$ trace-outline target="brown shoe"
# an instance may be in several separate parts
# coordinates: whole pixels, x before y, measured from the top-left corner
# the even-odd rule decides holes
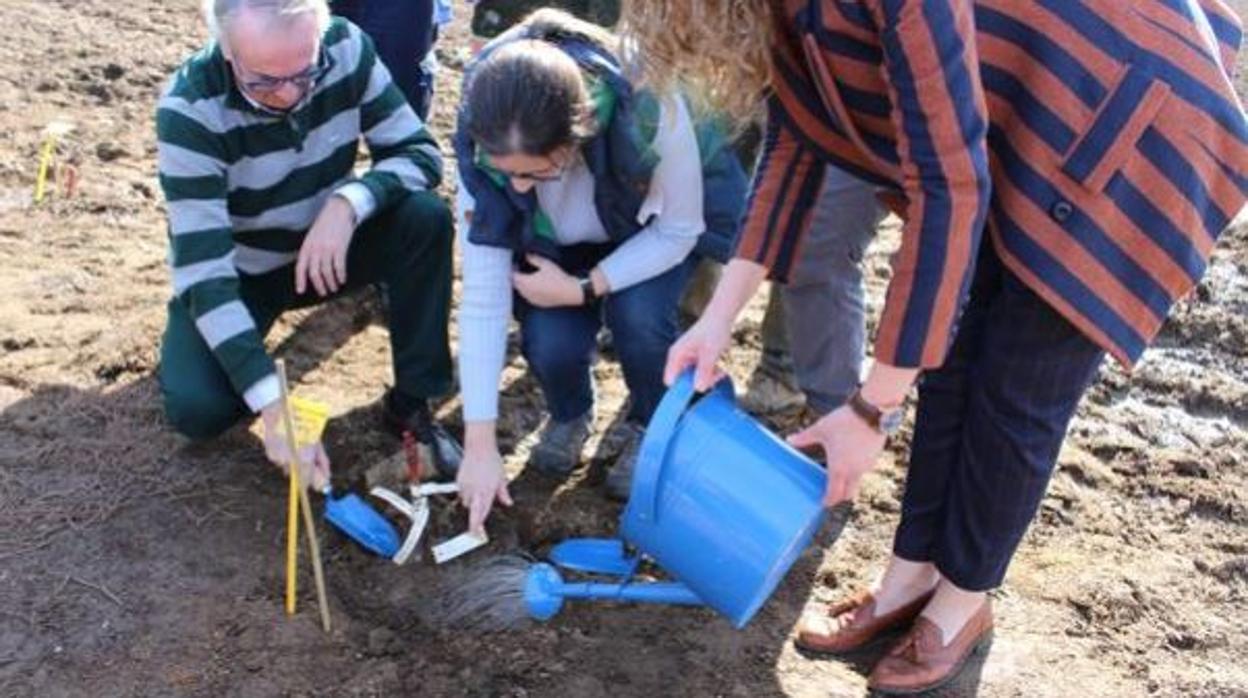
[[[799,648],[809,651],[834,654],[850,652],[863,648],[881,634],[912,622],[932,597],[934,591],[928,592],[908,603],[882,616],[875,616],[875,598],[866,590],[830,606],[825,615],[803,623],[795,642]]]
[[[986,600],[948,645],[942,645],[942,633],[939,627],[925,617],[920,616],[909,633],[878,663],[869,678],[869,687],[876,692],[887,695],[910,695],[940,688],[954,679],[970,657],[988,644],[992,636],[993,622],[990,603]]]

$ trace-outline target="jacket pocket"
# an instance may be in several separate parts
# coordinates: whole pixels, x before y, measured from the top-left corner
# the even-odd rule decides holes
[[[1114,88],[1100,106],[1091,122],[1067,155],[1062,164],[1063,172],[1089,189],[1097,192],[1101,191],[1130,155],[1143,132],[1154,120],[1171,92],[1169,86],[1158,80],[1148,71],[1135,66],[1128,66]]]

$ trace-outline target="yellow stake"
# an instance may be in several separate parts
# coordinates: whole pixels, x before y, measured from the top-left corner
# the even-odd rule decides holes
[[[55,150],[58,140],[72,132],[74,128],[72,123],[60,120],[53,120],[44,130],[45,138],[41,150],[33,203],[38,204],[46,197],[48,175],[55,154]]]
[[[57,134],[54,130],[49,130],[45,138],[41,152],[35,189],[34,202],[37,204],[41,203],[44,198],[48,173],[57,139]]]

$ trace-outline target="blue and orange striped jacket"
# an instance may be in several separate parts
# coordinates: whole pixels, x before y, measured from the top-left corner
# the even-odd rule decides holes
[[[1007,268],[1094,341],[1129,368],[1137,361],[1176,300],[1186,294],[1202,276],[1213,245],[1248,197],[1248,122],[1229,78],[1241,38],[1239,19],[1219,0],[775,0],[777,27],[773,83],[764,148],[736,255],[764,264],[782,281],[799,251],[826,161],[893,191],[905,224],[875,348],[877,361],[905,367],[938,367],[947,352],[984,229]]]

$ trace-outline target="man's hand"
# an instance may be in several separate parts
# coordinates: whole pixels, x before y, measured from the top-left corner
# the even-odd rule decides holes
[[[335,195],[329,197],[308,233],[299,252],[295,273],[295,289],[297,294],[303,294],[310,283],[319,295],[323,297],[338,291],[347,281],[347,254],[355,229],[355,213],[349,202],[343,197]]]
[[[531,273],[513,272],[512,277],[514,287],[524,299],[534,306],[544,308],[582,305],[584,298],[584,294],[577,279],[566,272],[555,263],[541,256],[530,254],[527,259],[537,270]]]
[[[279,400],[262,409],[263,433],[266,457],[284,473],[288,472],[291,459],[288,439],[285,434],[282,405]],[[298,455],[301,482],[320,492],[330,482],[331,464],[322,443],[319,442],[302,447]]]
[[[478,536],[485,536],[485,523],[495,500],[507,507],[514,504],[509,494],[502,460],[494,436],[494,421],[486,422],[471,422],[466,425],[465,452],[457,477],[460,501],[469,511],[469,532]]]

